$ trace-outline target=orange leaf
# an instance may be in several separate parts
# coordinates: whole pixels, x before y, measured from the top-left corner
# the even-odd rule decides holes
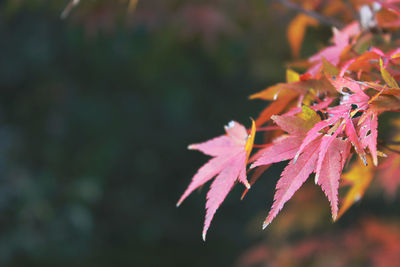
[[[308,16],[304,14],[298,14],[290,23],[287,30],[287,36],[291,49],[293,57],[297,58],[299,57],[300,51],[304,37],[306,29],[309,26],[316,26],[318,25],[318,21],[313,18]]]
[[[295,87],[296,86],[291,86],[287,84],[283,83],[279,83],[279,84],[274,85],[265,89],[264,90],[254,94],[250,95],[249,99],[254,99],[271,100],[269,101],[275,100],[279,97],[285,97],[290,96],[296,94],[296,95],[298,94],[291,89]]]
[[[270,119],[272,115],[276,115],[281,113],[280,112],[284,110],[293,99],[297,96],[296,94],[292,94],[285,97],[282,97],[277,100],[273,102],[267,107],[264,109],[256,120],[256,126],[258,127],[262,125]]]

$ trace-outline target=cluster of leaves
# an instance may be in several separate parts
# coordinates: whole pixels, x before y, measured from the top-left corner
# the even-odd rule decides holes
[[[245,194],[265,170],[273,163],[290,160],[277,183],[273,205],[262,227],[267,227],[287,202],[311,175],[315,172],[315,183],[321,187],[330,203],[333,221],[338,219],[353,203],[361,198],[377,171],[385,178],[386,187],[394,193],[400,174],[399,152],[392,145],[395,140],[378,140],[378,117],[385,112],[396,112],[400,110],[400,89],[397,81],[400,77],[400,52],[394,34],[400,25],[400,1],[396,0],[381,1],[343,1],[340,6],[346,6],[344,2],[351,4],[357,15],[357,20],[349,21],[341,29],[333,28],[332,44],[299,64],[293,64],[292,67],[301,66],[305,69],[302,75],[288,68],[286,83],[279,83],[251,96],[250,99],[260,99],[270,102],[248,130],[237,122],[230,122],[225,128],[227,134],[199,144],[190,145],[189,149],[198,150],[213,158],[198,170],[189,186],[180,199],[178,205],[194,190],[215,177],[207,196],[206,217],[203,232],[204,239],[214,214],[237,180],[245,185]],[[350,186],[339,210],[338,190],[341,179],[343,186]],[[256,132],[265,131],[263,145],[253,145]],[[298,54],[300,41],[298,37],[290,39],[294,54]],[[315,9],[318,5],[307,5],[318,1],[304,1],[304,11]],[[312,13],[306,12],[301,16],[307,16],[307,23],[303,23],[304,28],[314,20]],[[381,158],[387,158],[385,164],[391,168],[380,168],[378,164]],[[246,173],[254,170],[252,177],[248,183]],[[254,147],[262,148],[249,157]],[[395,133],[397,129],[396,125],[391,128]],[[348,173],[341,174],[347,167]]]

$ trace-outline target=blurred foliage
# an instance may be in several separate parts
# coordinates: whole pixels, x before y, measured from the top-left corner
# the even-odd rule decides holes
[[[322,194],[318,195],[310,183],[297,194],[286,210],[285,216],[277,217],[277,221],[272,226],[271,232],[262,241],[243,252],[238,258],[235,266],[347,266],[397,266],[400,262],[400,233],[399,228],[400,222],[399,218],[383,216],[379,219],[366,214],[361,216],[354,217],[354,219],[341,227],[337,225],[327,226],[325,222],[329,217],[329,213],[326,209],[326,204],[322,200]]]
[[[243,227],[252,214],[265,212],[273,193],[273,183],[280,169],[276,167],[274,178],[262,180],[243,205],[237,205],[241,190],[235,190],[216,217],[205,246],[201,240],[200,232],[203,214],[197,212],[204,204],[203,198],[192,197],[177,211],[175,203],[198,165],[205,157],[185,150],[187,144],[203,140],[223,132],[222,126],[233,118],[246,124],[249,115],[256,115],[263,103],[246,101],[247,96],[283,79],[290,52],[283,32],[292,14],[277,6],[268,6],[264,0],[239,1],[223,0],[212,1],[148,0],[139,2],[134,13],[128,13],[128,1],[83,1],[62,21],[59,16],[69,1],[59,0],[7,0],[0,3],[0,169],[0,266],[85,266],[229,266],[237,259],[239,252],[260,238],[262,215],[250,232]],[[302,51],[306,56],[314,51],[322,39],[325,43],[331,32],[327,28],[319,27],[308,32]],[[383,214],[396,212],[389,207],[377,210]],[[372,204],[363,210],[374,209]]]

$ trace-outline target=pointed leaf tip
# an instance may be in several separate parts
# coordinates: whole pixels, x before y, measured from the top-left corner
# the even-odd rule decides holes
[[[316,175],[315,173],[315,179],[314,180],[315,184],[318,184],[319,176],[318,172]]]
[[[378,161],[377,157],[373,157],[372,160],[373,158],[373,163],[376,168],[378,165]]]
[[[202,238],[205,243],[206,240],[206,234],[207,230],[204,230],[202,234]]]
[[[251,186],[246,180],[245,182],[245,186],[248,190],[252,187]]]

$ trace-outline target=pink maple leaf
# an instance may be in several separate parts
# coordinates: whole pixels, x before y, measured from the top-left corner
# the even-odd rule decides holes
[[[283,130],[289,134],[275,140],[272,145],[260,151],[258,157],[251,167],[252,168],[277,162],[291,159],[288,165],[283,172],[277,184],[273,205],[264,223],[263,228],[267,227],[276,216],[285,204],[302,185],[314,171],[316,174],[316,183],[321,186],[331,205],[332,215],[333,219],[336,219],[338,208],[338,190],[341,173],[350,153],[350,141],[347,139],[343,140],[337,137],[343,133],[344,124],[339,125],[336,130],[331,133],[324,134],[323,130],[332,123],[329,120],[319,121],[319,117],[316,113],[309,109],[305,118],[291,115],[273,116],[274,122]]]
[[[255,124],[253,120],[251,133],[248,135],[246,128],[242,125],[232,120],[225,128],[226,135],[220,136],[202,143],[197,144],[193,144],[188,147],[190,149],[198,150],[205,154],[213,157],[197,171],[188,187],[177,203],[178,207],[182,201],[196,189],[216,176],[210,187],[207,197],[206,208],[206,216],[202,235],[204,241],[208,229],[215,213],[237,180],[242,183],[248,188],[250,188],[246,175],[246,168],[248,157],[251,151],[253,144],[255,132]]]
[[[278,181],[276,188],[276,192],[274,198],[274,202],[270,211],[263,225],[263,230],[267,227],[276,216],[286,203],[308,178],[310,174],[314,171],[316,163],[318,156],[318,142],[321,140],[316,140],[309,145],[308,145],[304,151],[299,157],[296,162],[292,159],[282,173],[281,177]]]
[[[326,48],[309,58],[309,62],[314,63],[314,65],[306,72],[314,76],[322,66],[322,59],[324,58],[333,65],[337,66],[340,60],[340,57],[343,51],[350,43],[350,37],[357,35],[360,31],[360,27],[358,22],[353,22],[341,30],[340,31],[335,28],[333,30],[334,35],[332,41],[333,41],[333,45]]]
[[[321,142],[321,146],[318,160],[316,172],[316,183],[320,185],[331,205],[332,217],[335,221],[337,216],[338,210],[338,194],[339,182],[342,171],[350,152],[350,143],[346,141],[336,138],[332,138],[329,145],[321,156],[322,146],[323,141],[324,143],[324,136]],[[322,162],[321,165],[318,165],[319,162]]]

